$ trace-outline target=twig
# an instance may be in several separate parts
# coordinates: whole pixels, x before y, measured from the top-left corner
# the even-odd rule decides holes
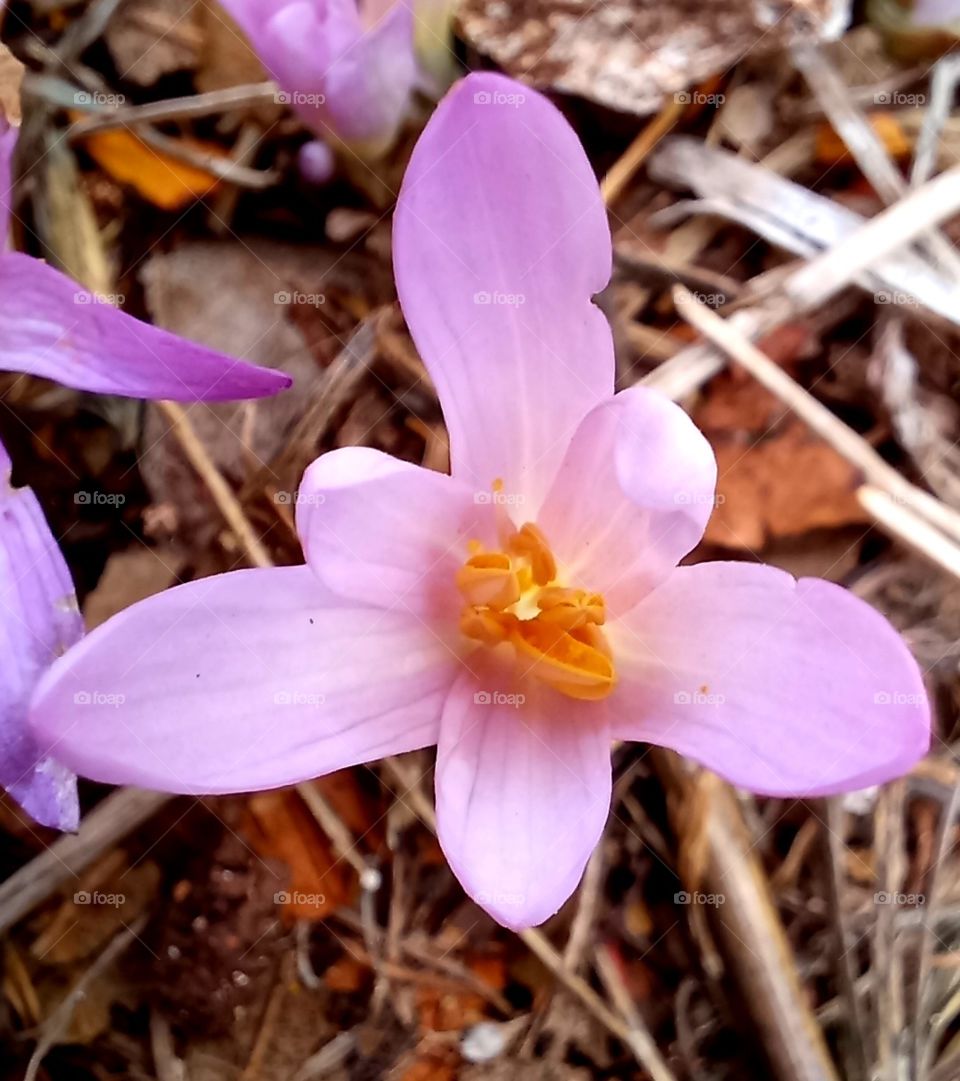
[[[693,769],[671,752],[651,747],[649,755],[672,797],[667,803],[680,835],[681,849],[691,844],[690,831],[704,833],[702,842],[695,836],[692,843],[704,853],[703,887],[724,899],[715,910],[714,930],[759,1033],[765,1051],[778,1081],[837,1081],[836,1072],[800,981],[788,940],[769,893],[769,885],[752,846],[736,798],[728,785],[710,777],[710,799],[702,801],[697,823],[690,822],[686,809],[698,802],[697,791],[707,775]]]
[[[601,195],[608,206],[615,201],[642,163],[663,137],[668,134],[683,113],[685,105],[675,100],[666,105],[661,111],[638,135],[621,156],[608,171],[601,182]]]
[[[256,105],[275,100],[278,87],[272,80],[258,83],[243,84],[209,92],[152,102],[141,105],[120,107],[114,110],[100,112],[76,122],[68,130],[67,135],[70,140],[80,139],[95,132],[130,126],[142,123],[202,117],[221,112]]]
[[[929,523],[882,489],[866,484],[858,488],[856,494],[859,503],[881,529],[951,575],[960,578],[960,548]]]
[[[142,916],[137,921],[115,936],[93,963],[84,972],[45,1023],[39,1040],[25,1071],[24,1081],[36,1081],[37,1073],[46,1055],[65,1035],[75,1010],[85,996],[88,989],[138,937],[147,922],[147,916]]]
[[[186,411],[179,404],[169,401],[158,401],[156,406],[167,418],[189,461],[206,485],[218,508],[240,543],[249,562],[256,567],[271,567],[273,563],[266,549],[255,532],[240,503],[220,472],[193,428]]]
[[[657,1074],[646,1054],[646,1047],[639,1045],[629,1027],[615,1015],[601,997],[581,978],[568,971],[562,957],[543,933],[535,929],[518,932],[518,936],[551,972],[581,1003],[596,1020],[632,1051],[639,1065],[660,1081],[673,1081],[672,1074]],[[432,832],[436,833],[436,818],[434,809],[419,787],[419,778],[413,776],[407,765],[393,756],[382,761],[404,789],[402,796],[404,802],[408,801],[415,812]]]
[[[126,787],[112,793],[84,818],[76,835],[62,835],[51,845],[0,885],[0,932],[6,931],[70,880],[76,878],[106,850],[134,830],[174,797],[165,794]]]
[[[869,482],[937,526],[951,537],[960,540],[960,514],[909,482],[882,458],[871,446],[764,354],[730,321],[722,319],[681,286],[675,286],[674,295],[678,310],[698,331],[739,363],[765,387],[779,398],[815,432],[862,472]]]

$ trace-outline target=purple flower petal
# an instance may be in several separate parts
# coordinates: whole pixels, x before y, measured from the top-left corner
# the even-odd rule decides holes
[[[592,169],[576,136],[562,115],[540,94],[497,74],[472,74],[456,85],[441,103],[418,141],[405,176],[393,227],[395,273],[404,316],[436,386],[450,436],[453,474],[475,488],[486,488],[500,478],[508,495],[525,497],[528,517],[532,518],[582,417],[613,392],[613,349],[609,325],[590,298],[609,281],[612,247],[604,208]]]
[[[83,635],[83,624],[76,602],[69,572],[32,490],[10,488],[10,461],[0,444],[0,783],[38,823],[65,830],[76,829],[79,817],[76,778],[57,763],[43,755],[27,726],[28,703],[37,681],[49,664]]]
[[[473,656],[477,674],[465,673],[456,683],[445,706],[441,724],[436,777],[438,836],[448,861],[467,893],[499,922],[515,930],[539,924],[556,912],[576,888],[591,853],[599,840],[609,811],[611,795],[610,745],[603,704],[590,709],[531,680],[519,689],[526,698],[520,703],[510,697],[519,691],[501,680],[483,655]]]
[[[941,26],[956,21],[960,21],[960,0],[914,0],[910,21],[917,26]]]
[[[276,787],[435,742],[441,706],[458,668],[444,644],[410,614],[357,607],[330,595],[305,566],[230,572],[177,587],[128,608],[92,632],[42,679],[30,715],[38,740],[59,759],[91,779],[185,793],[231,792]]]
[[[258,367],[218,353],[130,317],[98,299],[64,275],[39,260],[17,253],[0,255],[0,369],[44,377],[86,391],[147,398],[166,398],[179,401],[243,399],[270,395],[290,385],[291,379],[281,372]]]
[[[899,634],[878,612],[843,588],[819,579],[795,580],[785,572],[763,565],[720,562],[680,568],[631,612],[613,644],[621,683],[609,700],[613,736],[667,746],[698,761],[733,783],[763,795],[816,796],[861,788],[899,776],[926,752],[930,738],[930,711],[920,671]]]
[[[284,3],[279,0],[226,0],[225,6],[242,27],[269,72],[285,91],[288,102],[308,128],[326,139],[332,135],[367,155],[378,156],[392,143],[408,108],[417,73],[413,44],[413,15],[404,2],[393,3],[374,25],[365,28],[354,0],[330,0],[326,3],[304,0]]]
[[[480,503],[466,486],[447,475],[425,469],[369,448],[342,448],[321,456],[305,472],[297,498],[297,525],[308,563],[331,591],[359,603],[410,611],[437,619],[453,635],[463,603],[455,586],[456,571],[467,555],[467,540],[479,539],[492,544],[496,537],[490,504]]]
[[[682,558],[700,541],[714,504],[716,461],[709,443],[682,409],[655,391],[637,387],[619,393],[594,409],[577,430],[537,521],[563,566],[566,580],[604,595],[609,612],[616,615],[628,610],[670,573]]]

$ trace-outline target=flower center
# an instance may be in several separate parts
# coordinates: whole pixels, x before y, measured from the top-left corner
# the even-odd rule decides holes
[[[457,572],[456,582],[465,602],[459,626],[466,636],[491,648],[509,642],[522,669],[574,699],[597,700],[609,695],[615,683],[615,671],[610,650],[601,628],[605,621],[605,604],[602,595],[564,586],[556,581],[557,565],[546,539],[536,525],[527,522],[518,529],[502,530],[502,550],[486,551],[478,541],[470,542],[470,555]]]

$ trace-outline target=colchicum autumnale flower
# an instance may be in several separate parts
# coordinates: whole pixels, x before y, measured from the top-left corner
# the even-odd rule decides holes
[[[141,322],[100,301],[63,274],[26,254],[0,252],[0,369],[50,378],[79,390],[128,396],[166,398],[188,401],[258,397],[277,392],[290,384],[288,376],[228,357]],[[82,636],[83,626],[66,565],[32,491],[10,487],[11,461],[0,445],[0,784],[41,824],[63,829],[75,829],[78,819],[76,778],[64,767],[39,752],[26,726],[27,706],[40,672]],[[7,237],[11,203],[11,162],[18,131],[0,118],[0,236]]]
[[[244,31],[268,72],[283,90],[285,100],[321,142],[307,145],[314,174],[332,170],[329,145],[346,144],[355,155],[372,160],[381,156],[391,147],[409,110],[414,91],[418,88],[440,95],[453,76],[449,26],[450,0],[222,0],[223,5]]]
[[[834,584],[744,562],[676,566],[699,541],[714,502],[715,460],[707,442],[681,408],[647,388],[614,393],[612,333],[592,298],[609,280],[612,244],[596,180],[572,129],[547,99],[501,76],[476,73],[453,88],[428,124],[409,164],[394,221],[395,270],[403,311],[438,392],[451,438],[451,476],[433,472],[368,448],[343,448],[321,456],[304,475],[296,507],[306,566],[233,572],[180,586],[117,615],[54,665],[35,695],[32,721],[43,744],[83,774],[105,781],[193,793],[259,790],[435,743],[438,837],[466,892],[503,924],[520,929],[548,918],[573,891],[604,826],[611,799],[611,740],[648,741],[678,750],[756,793],[812,796],[875,784],[903,772],[929,745],[929,713],[920,672],[900,637],[879,613]],[[75,695],[123,695],[123,706],[73,707]]]

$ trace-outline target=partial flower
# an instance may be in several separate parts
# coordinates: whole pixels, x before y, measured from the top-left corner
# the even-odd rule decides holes
[[[95,779],[191,793],[252,790],[292,783],[350,765],[437,744],[436,797],[440,842],[464,889],[495,918],[515,929],[543,922],[572,894],[604,827],[611,799],[611,740],[643,740],[679,750],[742,786],[763,794],[805,796],[863,788],[903,773],[929,745],[929,710],[919,669],[900,637],[877,612],[837,585],[750,563],[677,564],[699,542],[713,506],[717,466],[708,443],[679,406],[643,387],[615,393],[611,329],[592,299],[610,278],[611,241],[596,179],[574,132],[546,98],[499,75],[473,74],[453,89],[431,119],[410,161],[393,230],[395,270],[404,313],[440,398],[450,437],[451,475],[439,474],[368,448],[335,449],[309,466],[296,499],[306,566],[234,572],[190,583],[133,606],[96,630],[50,670],[34,698],[33,723],[44,748]],[[73,709],[74,694],[96,690],[123,705]]]
[[[79,816],[76,776],[55,760],[41,752],[27,726],[28,704],[40,675],[59,656],[82,637],[83,625],[68,569],[33,492],[26,488],[14,489],[10,483],[11,464],[4,447],[0,443],[0,784],[40,824],[64,830],[76,829]]]
[[[914,0],[911,18],[912,23],[917,26],[939,26],[953,22],[960,21],[960,0]]]
[[[382,156],[391,147],[410,109],[412,97],[417,88],[441,94],[453,76],[449,26],[450,0],[265,0],[222,0],[223,5],[244,31],[268,72],[282,89],[281,100],[296,112],[304,124],[324,143],[347,145],[355,155],[372,160]],[[316,163],[312,156],[305,164],[310,167]]]
[[[49,378],[78,390],[132,397],[167,399],[190,402],[201,400],[217,401],[261,397],[275,393],[291,385],[289,376],[218,353],[126,315],[41,260],[5,249],[12,203],[11,160],[19,133],[0,116],[0,369]]]

